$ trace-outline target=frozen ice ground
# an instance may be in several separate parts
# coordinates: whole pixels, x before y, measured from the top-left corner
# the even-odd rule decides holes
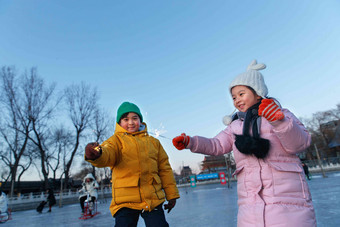
[[[235,227],[237,222],[236,218],[237,214],[237,205],[236,182],[233,182],[231,190],[219,184],[201,185],[195,188],[179,188],[181,197],[177,202],[176,206],[168,215],[166,212],[166,217],[171,227],[213,227],[226,226]],[[46,206],[42,214],[38,214],[35,210],[13,212],[12,216],[12,220],[0,225],[1,226],[25,227],[38,226],[70,226],[75,227],[79,226],[83,227],[98,226],[114,226],[114,220],[111,216],[109,209],[110,201],[98,203],[98,210],[102,213],[89,220],[79,220],[80,212],[80,208],[79,204],[68,205],[61,208],[54,206],[51,213],[47,213]],[[324,178],[320,175],[313,175],[312,181],[308,181],[312,195],[316,212],[318,227],[336,227],[340,226],[340,171],[333,173],[327,173],[328,178]],[[139,219],[138,227],[145,227],[143,219]]]

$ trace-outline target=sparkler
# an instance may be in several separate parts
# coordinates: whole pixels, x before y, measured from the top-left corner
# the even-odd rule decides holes
[[[160,125],[160,129],[157,128],[150,131],[149,130],[149,134],[151,134],[155,136],[156,138],[161,137],[167,139],[172,140],[172,139],[162,135],[163,134],[167,132],[164,128],[163,124],[161,123]]]

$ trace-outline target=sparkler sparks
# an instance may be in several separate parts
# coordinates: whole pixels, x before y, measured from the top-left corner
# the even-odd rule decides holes
[[[156,138],[160,137],[164,138],[172,140],[171,139],[171,138],[166,137],[161,134],[163,134],[167,132],[164,127],[162,123],[161,123],[159,128],[153,129],[150,130],[152,131],[148,132],[156,137]]]

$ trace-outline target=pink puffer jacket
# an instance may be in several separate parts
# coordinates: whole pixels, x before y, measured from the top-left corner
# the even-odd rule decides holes
[[[288,110],[283,109],[285,116],[284,120],[275,122],[271,124],[264,118],[261,119],[261,137],[270,140],[270,148],[268,156],[264,159],[258,159],[254,156],[245,155],[238,151],[234,143],[235,138],[234,134],[242,134],[243,120],[235,120],[228,127],[212,139],[196,136],[192,137],[187,148],[191,149],[192,152],[210,155],[221,155],[233,151],[236,163],[236,169],[238,193],[238,227],[312,227],[316,226],[316,221],[311,196],[301,163],[296,154],[304,150],[310,145],[311,137],[300,121]]]

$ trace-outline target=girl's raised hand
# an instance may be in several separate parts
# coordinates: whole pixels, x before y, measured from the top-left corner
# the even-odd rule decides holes
[[[172,141],[174,146],[179,150],[185,149],[189,143],[190,141],[190,137],[188,136],[184,133],[181,134],[181,135],[174,138],[173,139]]]
[[[282,120],[284,118],[284,114],[282,113],[281,109],[277,103],[272,99],[263,99],[261,102],[261,103],[258,110],[258,115],[263,117],[267,119],[270,123],[271,122],[278,120]]]

